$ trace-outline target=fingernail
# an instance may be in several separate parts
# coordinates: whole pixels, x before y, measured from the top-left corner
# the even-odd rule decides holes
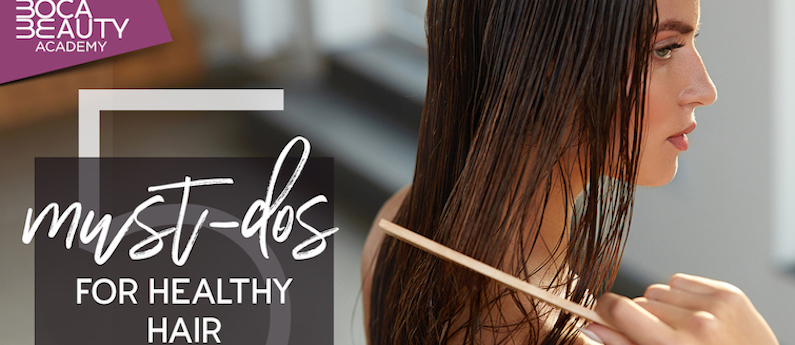
[[[593,332],[584,328],[579,328],[578,331],[583,334],[585,335],[592,340],[600,344],[604,344],[604,342]]]

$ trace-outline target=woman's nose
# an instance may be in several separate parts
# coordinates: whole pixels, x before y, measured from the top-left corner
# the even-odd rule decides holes
[[[698,106],[710,105],[717,99],[717,91],[715,86],[708,73],[698,52],[694,50],[694,55],[692,61],[691,67],[687,76],[687,85],[682,91],[679,96],[679,103],[683,106],[689,105]]]

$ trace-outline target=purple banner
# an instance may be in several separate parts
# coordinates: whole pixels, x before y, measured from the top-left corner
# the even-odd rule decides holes
[[[13,0],[0,3],[0,45],[3,51],[0,55],[0,84],[145,48],[173,41],[156,0],[121,1],[117,0]]]

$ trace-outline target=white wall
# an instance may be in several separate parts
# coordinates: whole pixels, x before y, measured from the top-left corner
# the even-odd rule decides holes
[[[348,47],[361,44],[375,37],[381,27],[377,0],[312,0],[313,33],[320,48],[327,50],[339,50]]]
[[[772,48],[777,44],[791,44],[792,40],[774,43],[772,39],[773,15],[776,11],[773,0],[749,1],[703,0],[702,5],[702,26],[697,45],[709,72],[718,89],[718,100],[712,106],[696,109],[698,127],[690,136],[690,150],[680,155],[680,173],[670,185],[658,188],[641,188],[638,193],[634,221],[623,263],[628,268],[656,282],[667,282],[671,274],[681,272],[701,275],[731,282],[745,291],[772,326],[782,344],[793,344],[795,330],[792,326],[791,310],[795,310],[795,275],[784,273],[773,261],[773,196],[779,184],[771,180],[773,170],[772,151],[773,102],[772,87],[776,71],[771,63],[774,59]]]
[[[371,0],[208,0],[192,0],[183,2],[191,16],[200,35],[202,54],[212,67],[247,60],[257,62],[273,57],[285,49],[300,50],[302,44],[309,44],[316,48],[326,50],[337,50],[363,43],[373,38],[381,27],[377,0]]]

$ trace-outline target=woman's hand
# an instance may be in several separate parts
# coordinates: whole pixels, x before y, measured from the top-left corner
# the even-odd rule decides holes
[[[778,341],[769,326],[742,291],[730,284],[701,277],[683,274],[675,274],[668,285],[656,284],[649,287],[643,296],[633,300],[610,293],[606,294],[599,299],[595,311],[608,322],[617,328],[620,333],[598,324],[592,324],[585,328],[596,334],[605,344],[614,345],[638,344],[643,345],[670,344],[718,344],[722,345],[743,344],[777,345]]]

